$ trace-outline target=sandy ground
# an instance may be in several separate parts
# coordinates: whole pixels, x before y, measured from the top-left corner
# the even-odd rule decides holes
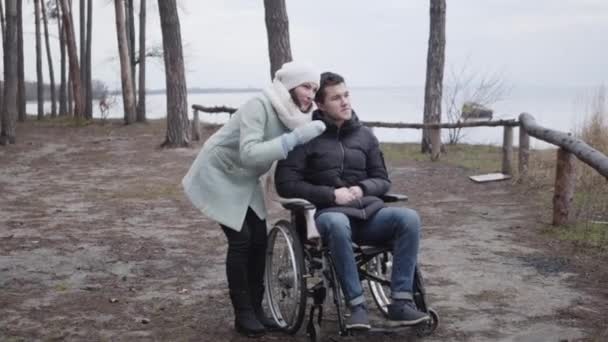
[[[52,123],[25,123],[18,126],[18,145],[0,147],[0,341],[58,340],[105,341],[248,341],[232,331],[232,312],[227,296],[224,267],[225,239],[218,226],[200,215],[183,196],[179,183],[200,147],[165,150],[157,149],[165,133],[161,122],[125,127],[115,122],[78,128]],[[608,278],[605,261],[591,256],[573,256],[568,246],[551,241],[538,233],[545,216],[509,182],[474,184],[466,178],[471,171],[438,163],[416,163],[404,161],[388,164],[395,191],[409,194],[410,206],[420,211],[424,224],[420,260],[431,306],[441,315],[441,327],[425,341],[543,341],[608,340],[608,292],[604,280]],[[323,324],[326,340],[367,341],[369,336],[338,338],[334,321]],[[303,328],[295,337],[273,332],[261,341],[307,341]],[[372,336],[376,341],[419,340],[410,330],[393,335]],[[273,207],[273,218],[282,214],[278,207]]]

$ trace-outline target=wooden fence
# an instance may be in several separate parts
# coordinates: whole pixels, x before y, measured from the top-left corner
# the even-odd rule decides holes
[[[448,129],[472,127],[504,127],[503,134],[502,157],[502,173],[513,175],[513,127],[519,127],[518,170],[520,180],[524,181],[528,173],[530,149],[530,136],[549,143],[558,146],[556,169],[555,189],[553,199],[553,225],[561,225],[570,221],[572,211],[571,206],[574,195],[575,183],[574,156],[594,169],[608,180],[608,157],[579,139],[567,133],[557,131],[538,125],[531,114],[522,113],[517,120],[504,120],[469,122],[425,124],[375,122],[377,121],[363,121],[362,123],[370,127],[389,128],[425,129]],[[192,136],[195,141],[200,139],[200,128],[199,111],[210,113],[228,113],[232,115],[237,109],[223,106],[207,107],[192,104],[193,112]]]

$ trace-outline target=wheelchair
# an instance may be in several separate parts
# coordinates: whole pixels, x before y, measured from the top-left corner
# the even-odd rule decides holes
[[[347,307],[329,248],[323,245],[320,239],[309,239],[307,235],[307,219],[312,221],[315,206],[307,201],[300,199],[289,199],[280,201],[283,207],[290,211],[290,220],[280,220],[274,224],[268,235],[268,247],[266,255],[266,304],[272,316],[285,333],[294,334],[300,330],[306,315],[308,298],[312,298],[312,304],[308,310],[308,320],[306,330],[310,340],[314,342],[323,340],[321,326],[324,315],[323,305],[329,294],[334,304],[339,336],[354,335],[355,331],[347,330],[346,321]],[[362,246],[353,244],[356,262],[360,279],[368,283],[370,293],[382,316],[388,318],[388,304],[390,304],[390,284],[392,264],[392,246]],[[427,305],[421,272],[417,266],[415,271],[413,297],[417,309],[428,314],[430,319],[412,326],[420,337],[428,336],[433,333],[439,324],[439,315]],[[407,196],[395,194],[386,194],[382,199],[387,203],[407,201]],[[400,330],[395,328],[374,327],[366,332],[388,334]]]

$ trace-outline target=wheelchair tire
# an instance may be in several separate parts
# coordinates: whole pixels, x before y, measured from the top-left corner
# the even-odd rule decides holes
[[[429,307],[428,313],[431,319],[427,321],[420,324],[415,327],[417,335],[420,337],[425,337],[429,336],[436,330],[439,325],[439,317],[436,311],[430,308]]]
[[[346,315],[346,302],[344,297],[340,280],[338,277],[333,258],[328,257],[329,268],[327,277],[328,285],[332,293],[332,298],[336,311],[337,320],[340,332],[346,333],[346,323],[345,319]]]
[[[283,331],[289,334],[295,334],[300,328],[304,320],[307,296],[306,281],[303,274],[304,270],[304,264],[303,247],[297,235],[288,221],[282,220],[274,225],[268,234],[268,247],[266,255],[266,270],[265,274],[267,302],[273,317]]]

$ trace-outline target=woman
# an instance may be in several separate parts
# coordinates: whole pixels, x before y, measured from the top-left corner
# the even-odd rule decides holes
[[[320,74],[309,66],[292,62],[284,64],[276,73],[272,84],[260,94],[243,105],[224,126],[207,140],[182,182],[185,191],[191,202],[207,216],[219,223],[228,240],[226,267],[230,297],[235,313],[235,329],[242,334],[254,337],[263,335],[267,328],[275,328],[276,324],[265,316],[261,307],[264,291],[263,279],[265,266],[266,238],[266,211],[260,176],[269,170],[274,161],[285,159],[289,151],[321,134],[325,129],[323,122],[311,120],[313,100],[319,84]]]

